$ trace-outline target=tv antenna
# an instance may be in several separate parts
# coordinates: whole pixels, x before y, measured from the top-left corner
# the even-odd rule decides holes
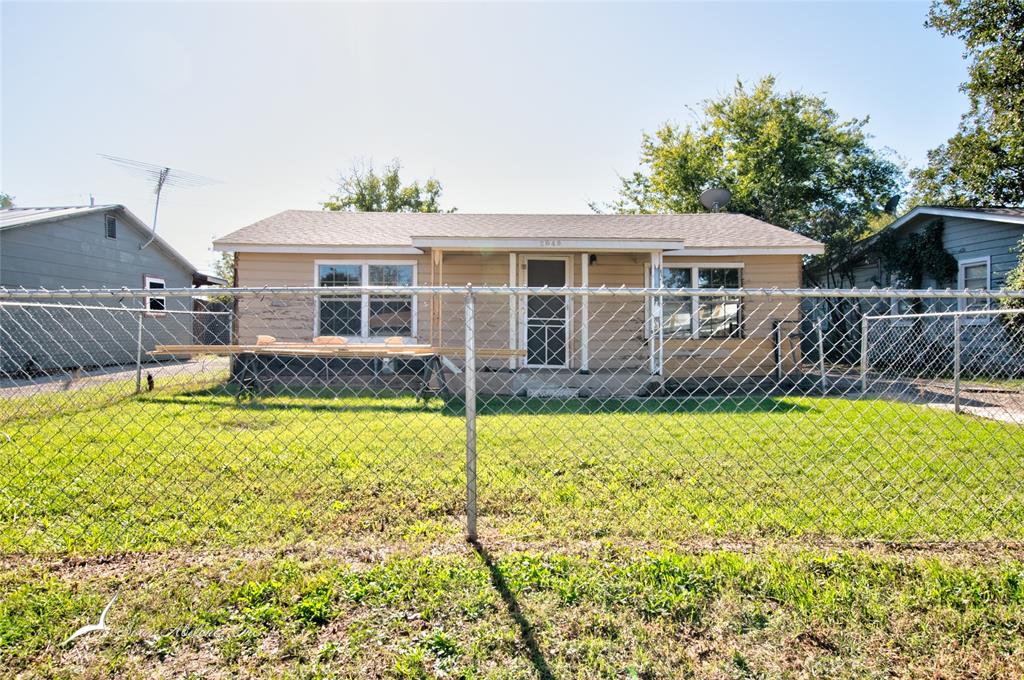
[[[723,188],[711,188],[702,192],[699,197],[701,204],[707,209],[712,212],[718,212],[724,209],[731,199],[731,192]]]
[[[218,181],[210,178],[165,166],[103,154],[98,155],[112,162],[132,174],[148,180],[154,184],[155,202],[152,224],[152,231],[149,240],[141,246],[140,250],[145,248],[156,238],[157,220],[161,195],[165,186],[173,186],[185,188],[193,188],[218,183]]]

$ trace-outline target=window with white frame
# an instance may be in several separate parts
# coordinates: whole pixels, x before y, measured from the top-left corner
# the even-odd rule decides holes
[[[111,215],[105,215],[105,237],[108,239],[117,239],[117,222],[115,216]]]
[[[898,296],[895,296],[890,299],[890,305],[889,314],[893,316],[900,316],[914,313],[912,302],[910,298]],[[909,323],[911,320],[903,320],[901,321]]]
[[[963,290],[989,289],[990,285],[990,261],[988,257],[959,261],[958,287]],[[960,298],[960,307],[961,311],[982,310],[989,308],[989,300],[985,298]]]
[[[316,334],[369,338],[400,336],[409,337],[415,335],[415,296],[409,295],[394,296],[386,295],[346,294],[340,289],[338,293],[322,294],[318,297]],[[414,286],[415,280],[415,263],[361,262],[339,262],[335,263],[317,263],[317,286],[339,288],[366,286]]]
[[[742,303],[738,297],[696,296],[684,297],[665,297],[662,312],[663,333],[667,335],[697,338],[728,338],[742,337]],[[742,285],[742,267],[737,265],[690,266],[668,265],[662,267],[662,287],[677,289],[696,288],[719,289],[739,289]]]
[[[148,312],[158,314],[162,313],[166,311],[166,298],[162,296],[147,296],[145,299],[145,305]],[[165,279],[146,275],[144,278],[144,288],[147,290],[162,290],[166,288]]]

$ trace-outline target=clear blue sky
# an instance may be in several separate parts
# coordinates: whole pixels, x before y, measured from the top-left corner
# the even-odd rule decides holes
[[[587,212],[588,200],[610,200],[617,189],[616,174],[634,170],[641,133],[668,119],[686,122],[689,107],[730,88],[735,80],[776,74],[782,86],[823,94],[844,117],[869,115],[876,144],[892,148],[912,166],[952,133],[967,102],[957,88],[966,75],[960,44],[923,27],[927,3],[581,4],[503,4],[467,5],[199,3],[59,4],[3,2],[0,188],[23,206],[82,204],[92,192],[98,202],[123,203],[148,222],[152,212],[151,188],[96,155],[104,153],[166,164],[221,180],[212,187],[165,192],[158,231],[201,267],[211,263],[210,239],[285,208],[316,209],[332,188],[332,177],[356,160],[402,158],[407,178],[438,177],[445,186],[444,202],[464,212]]]

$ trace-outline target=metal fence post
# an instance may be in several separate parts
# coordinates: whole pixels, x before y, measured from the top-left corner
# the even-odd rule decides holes
[[[475,335],[475,296],[472,286],[468,286],[465,301],[465,409],[466,431],[466,510],[467,514],[466,535],[468,541],[477,540],[477,480],[476,457],[477,450],[476,431],[476,358]]]
[[[773,323],[773,336],[775,345],[774,352],[774,356],[776,367],[776,379],[780,384],[784,376],[783,359],[782,336],[781,321],[776,319]]]
[[[138,313],[138,321],[136,343],[137,343],[136,352],[136,364],[135,393],[137,394],[141,393],[141,376],[142,354],[142,342],[143,330],[144,308],[141,308]]]
[[[824,342],[823,319],[819,319],[817,325],[817,332],[818,358],[820,377],[820,388],[823,396],[827,390],[828,384],[827,377],[825,371],[825,357]]]
[[[869,350],[868,332],[869,330],[869,320],[866,315],[863,315],[861,321],[861,355],[860,359],[861,371],[861,391],[866,392],[868,388]]]
[[[960,399],[961,367],[961,316],[958,314],[954,316],[954,410],[958,415],[961,411]]]

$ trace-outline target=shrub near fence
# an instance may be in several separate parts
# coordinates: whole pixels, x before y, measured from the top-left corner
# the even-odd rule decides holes
[[[545,538],[669,541],[705,536],[967,541],[1024,539],[1024,408],[1022,340],[994,308],[997,295],[979,292],[558,289],[466,288],[228,289],[232,301],[216,309],[188,301],[195,291],[165,291],[174,313],[149,314],[143,291],[8,291],[0,294],[0,344],[5,357],[46,354],[47,369],[5,364],[0,375],[0,545],[5,552],[100,552],[184,545],[271,544],[312,540],[330,543],[361,537],[426,538],[491,533],[524,540]],[[878,314],[879,301],[944,294],[959,311],[913,317]],[[238,329],[224,345],[224,329]]]

